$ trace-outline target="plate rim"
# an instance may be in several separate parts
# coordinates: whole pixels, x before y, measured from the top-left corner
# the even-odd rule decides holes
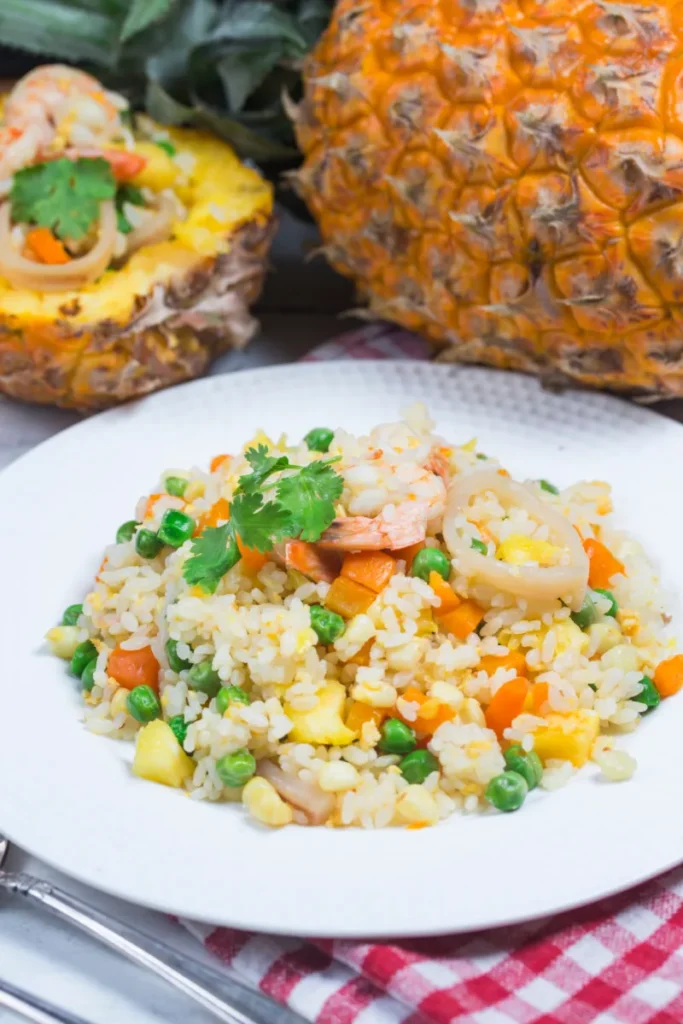
[[[68,434],[70,439],[75,431],[88,431],[93,423],[109,419],[113,422],[129,408],[139,409],[182,389],[229,390],[237,386],[240,378],[276,377],[294,370],[303,374],[320,373],[328,361],[309,361],[237,370],[189,382],[88,417],[59,431],[28,450],[3,469],[0,475],[0,488],[15,469],[53,446],[59,446]],[[178,897],[164,902],[149,898],[132,897],[125,885],[99,879],[94,871],[82,870],[80,863],[75,867],[23,840],[10,829],[4,828],[7,838],[39,859],[78,881],[123,900],[131,900],[161,912],[207,921],[212,924],[282,935],[309,934],[272,920],[267,923],[259,923],[222,912],[219,905],[211,917],[199,916]],[[559,900],[553,908],[540,913],[534,910],[525,915],[502,916],[485,925],[477,922],[456,924],[457,934],[523,923],[589,905],[652,880],[683,862],[683,845],[679,855],[659,865],[651,871],[604,888],[586,898]],[[490,368],[407,359],[397,360],[374,359],[362,361],[363,366],[386,369],[387,365],[408,367],[428,376],[436,377],[473,373],[494,375],[498,378],[521,378],[532,388],[543,390],[542,382],[535,376]],[[683,431],[683,424],[651,408],[634,404],[622,397],[584,389],[567,388],[571,395],[612,408],[618,406],[622,413],[627,409],[642,423],[655,421],[670,430]],[[341,938],[375,937],[385,939],[397,936],[395,929],[380,926],[370,931],[334,926],[334,936]],[[453,926],[416,924],[408,930],[401,929],[400,936],[422,937],[445,934],[453,931]],[[357,365],[358,361],[334,360],[335,364]]]

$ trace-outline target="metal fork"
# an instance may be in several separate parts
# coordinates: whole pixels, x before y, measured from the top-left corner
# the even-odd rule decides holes
[[[150,970],[200,1005],[219,1020],[231,1024],[304,1024],[303,1018],[236,980],[177,951],[164,943],[84,902],[47,882],[25,874],[15,874],[2,870],[2,864],[9,850],[9,842],[0,835],[0,890],[25,897],[137,964]]]
[[[14,986],[0,978],[0,1008],[4,1007],[36,1024],[89,1024],[82,1017],[78,1017],[53,1005]]]

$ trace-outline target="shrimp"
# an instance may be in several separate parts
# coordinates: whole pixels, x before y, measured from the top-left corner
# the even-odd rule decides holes
[[[120,114],[127,104],[123,98],[104,89],[96,79],[82,71],[63,65],[44,65],[30,72],[19,81],[10,94],[5,105],[3,125],[0,129],[0,182],[8,179],[17,171],[41,159],[63,152],[67,148],[100,147],[113,140],[123,138],[125,131]]]
[[[372,518],[361,516],[353,516],[335,519],[323,534],[318,543],[324,549],[348,551],[371,550],[395,550],[404,548],[425,540],[428,521],[433,516],[429,502],[408,500],[396,506],[389,505],[378,515]]]
[[[429,523],[443,514],[449,474],[449,465],[443,449],[434,447],[421,453],[423,461],[413,461],[409,456],[401,460],[388,461],[381,449],[372,449],[369,457],[341,470],[346,486],[352,492],[345,507],[353,514],[336,518],[323,534],[318,543],[321,548],[344,551],[373,550],[398,550],[425,540]],[[401,456],[403,448],[395,451]]]

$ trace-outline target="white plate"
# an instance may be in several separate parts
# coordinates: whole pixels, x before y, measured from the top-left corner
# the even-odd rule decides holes
[[[533,379],[490,371],[415,363],[361,362],[301,365],[222,376],[182,386],[79,424],[32,451],[0,475],[4,657],[0,677],[0,829],[33,853],[75,877],[121,897],[183,916],[250,929],[293,934],[355,936],[417,935],[485,928],[559,911],[630,886],[683,860],[683,817],[679,808],[683,773],[683,697],[664,703],[627,741],[639,764],[634,780],[620,785],[601,783],[591,768],[557,793],[534,792],[518,814],[452,817],[434,830],[259,829],[230,806],[194,802],[176,792],[134,779],[129,773],[130,747],[89,734],[80,723],[80,698],[62,663],[47,655],[40,639],[67,605],[82,598],[99,563],[101,550],[165,467],[204,464],[215,452],[235,450],[259,426],[298,437],[317,424],[342,425],[357,433],[397,416],[400,408],[415,398],[427,402],[443,435],[459,443],[477,435],[483,450],[495,452],[516,476],[550,478],[563,486],[581,478],[605,478],[613,482],[618,519],[641,538],[671,587],[683,593],[683,546],[680,539],[682,428],[661,416],[607,397],[586,393],[548,394]]]

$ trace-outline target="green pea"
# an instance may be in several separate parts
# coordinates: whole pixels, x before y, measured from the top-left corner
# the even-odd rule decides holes
[[[74,604],[67,607],[64,612],[62,617],[61,624],[67,626],[73,626],[77,624],[79,618],[83,611],[83,604]]]
[[[89,692],[93,689],[94,683],[94,674],[97,662],[97,658],[95,657],[88,662],[81,675],[82,686],[83,690]]]
[[[188,673],[188,682],[191,687],[196,690],[204,693],[211,697],[215,697],[220,688],[220,678],[217,672],[213,669],[211,659],[207,659],[191,667]]]
[[[130,520],[121,525],[116,532],[116,543],[119,544],[129,542],[140,524],[135,520]]]
[[[315,632],[321,644],[329,645],[335,642],[345,631],[346,625],[343,618],[338,614],[328,610],[319,605],[314,605],[309,608],[311,626]]]
[[[644,675],[640,680],[642,688],[641,692],[631,699],[646,705],[648,712],[655,709],[661,703],[661,697],[653,681],[650,677]]]
[[[155,558],[164,546],[158,535],[154,532],[148,529],[139,529],[135,538],[135,544],[136,552],[143,558],[150,559]]]
[[[416,736],[415,731],[400,720],[395,718],[388,718],[381,727],[381,738],[378,744],[378,749],[387,754],[407,754],[414,750],[416,745]]]
[[[488,460],[488,456],[486,454],[482,453],[477,453],[476,458],[479,460],[483,461],[487,461]]]
[[[551,494],[555,495],[559,495],[560,491],[557,487],[545,479],[541,479],[539,482],[541,489]]]
[[[97,657],[98,652],[94,645],[89,639],[77,645],[71,660],[71,670],[74,675],[80,678],[89,662]]]
[[[161,712],[161,708],[159,700],[154,690],[149,685],[140,685],[133,688],[129,693],[127,697],[126,704],[128,711],[133,718],[142,723],[147,723],[159,717]]]
[[[538,755],[533,751],[526,752],[519,744],[513,744],[505,751],[504,758],[507,769],[522,776],[528,785],[529,790],[534,789],[540,782],[543,772],[543,765]]]
[[[593,588],[593,592],[608,600],[610,603],[610,607],[605,613],[607,616],[616,617],[618,610],[618,604],[612,592],[608,590],[599,588]]]
[[[399,769],[406,780],[411,784],[422,784],[428,777],[432,773],[439,770],[439,763],[437,758],[427,750],[422,749],[415,750],[405,756],[399,764]]]
[[[479,553],[483,555],[487,555],[488,551],[487,545],[484,542],[477,538],[472,538],[471,543],[471,548],[475,550]]]
[[[253,755],[246,749],[241,749],[216,760],[216,771],[223,784],[233,787],[242,787],[256,772],[256,761]]]
[[[250,704],[250,697],[243,689],[237,686],[232,685],[228,687],[221,687],[216,696],[216,707],[219,713],[223,715],[230,703]]]
[[[492,778],[487,786],[484,794],[487,800],[498,810],[508,812],[517,810],[523,803],[528,792],[528,786],[524,777],[514,771],[506,771]]]
[[[162,543],[175,548],[181,547],[187,540],[191,539],[196,528],[196,523],[194,519],[181,511],[174,509],[167,509],[163,516],[158,532],[158,536]]]
[[[189,482],[186,478],[175,476],[168,476],[165,481],[165,489],[168,494],[176,497],[183,498]]]
[[[598,615],[595,605],[591,597],[587,594],[580,610],[571,614],[570,617],[573,622],[583,630],[587,629],[591,625],[597,621]]]
[[[181,747],[183,748],[188,729],[188,724],[185,720],[183,714],[170,717],[167,723],[171,729]]]
[[[166,641],[165,649],[170,668],[175,672],[178,673],[191,667],[191,663],[179,657],[177,651],[178,642],[170,638]]]
[[[163,150],[171,157],[175,156],[177,152],[176,147],[170,141],[164,140],[156,140],[157,146]]]
[[[334,431],[325,427],[313,428],[305,437],[304,440],[309,450],[323,453],[327,453],[334,436]]]
[[[450,563],[448,557],[441,551],[437,548],[427,547],[419,551],[414,558],[411,570],[411,575],[418,577],[428,582],[430,573],[434,570],[447,581],[450,571]]]

